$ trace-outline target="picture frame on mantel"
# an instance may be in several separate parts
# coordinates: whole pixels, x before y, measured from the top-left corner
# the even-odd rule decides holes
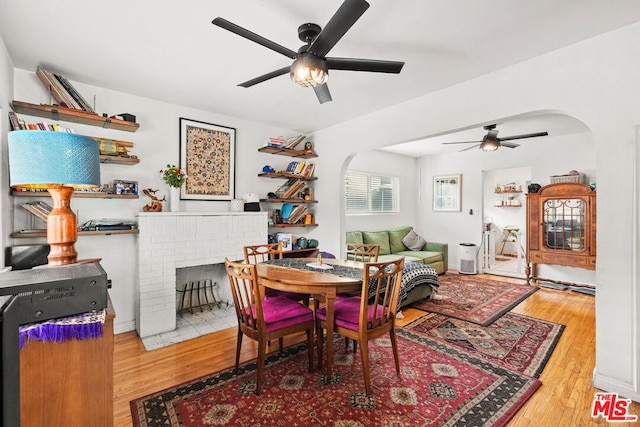
[[[434,176],[433,181],[433,211],[448,212],[461,212],[461,175],[459,174],[454,175]]]
[[[230,201],[235,198],[235,155],[236,129],[229,127],[183,118],[179,118],[180,134],[180,166],[185,172],[187,176],[185,185],[181,187],[181,200],[188,200]]]

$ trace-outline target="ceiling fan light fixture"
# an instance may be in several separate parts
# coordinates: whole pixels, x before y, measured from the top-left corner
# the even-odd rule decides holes
[[[495,140],[493,140],[487,139],[481,143],[479,147],[481,151],[489,152],[496,151],[500,146],[499,142]]]
[[[322,85],[328,80],[328,70],[325,61],[309,53],[301,53],[291,66],[290,76],[292,80],[299,85],[305,87],[310,87]]]

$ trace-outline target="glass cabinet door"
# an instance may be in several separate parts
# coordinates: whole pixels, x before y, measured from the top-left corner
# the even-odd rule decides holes
[[[543,243],[546,248],[556,250],[564,250],[580,252],[585,250],[585,218],[586,204],[585,200],[578,198],[571,198],[567,199],[550,199],[543,202]]]

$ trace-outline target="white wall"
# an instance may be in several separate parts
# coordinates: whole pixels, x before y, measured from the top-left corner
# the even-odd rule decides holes
[[[372,231],[407,225],[416,226],[415,211],[416,201],[419,187],[416,172],[417,160],[410,157],[378,151],[367,151],[354,156],[348,166],[349,171],[375,174],[385,176],[393,176],[399,179],[400,194],[399,213],[386,214],[347,215],[346,220],[346,230],[367,230]],[[421,229],[416,231],[420,233]]]
[[[7,114],[10,109],[10,102],[13,97],[13,64],[7,52],[3,39],[0,36],[0,144],[1,148],[0,153],[0,188],[4,189],[8,188],[8,162],[7,139],[7,133],[10,128]],[[7,246],[9,232],[7,232],[11,223],[11,216],[5,215],[3,209],[3,214],[0,221],[0,225],[2,248]],[[7,190],[0,192],[0,207],[4,207],[9,203],[10,197]],[[0,266],[4,266],[4,249],[0,253]]]
[[[638,196],[634,165],[636,158],[636,126],[640,120],[640,101],[636,94],[640,92],[640,59],[637,54],[637,42],[640,38],[640,25],[636,24],[567,47],[434,93],[411,100],[315,133],[316,144],[326,153],[332,153],[332,162],[321,166],[326,177],[319,197],[340,191],[346,160],[351,153],[399,142],[404,142],[466,128],[471,125],[483,125],[521,114],[539,111],[565,113],[585,123],[592,133],[584,136],[593,140],[593,149],[588,156],[594,156],[598,182],[598,256],[596,278],[598,293],[596,300],[596,363],[594,382],[596,386],[640,400],[639,388],[638,323],[637,243],[638,216],[636,200]],[[461,221],[442,219],[430,211],[429,202],[419,206],[418,218],[436,229],[441,236],[460,235],[469,236],[479,228]],[[450,163],[458,158],[440,159],[427,159],[429,170],[423,167],[423,175],[453,170]],[[480,208],[480,198],[467,187],[463,189],[464,210]],[[321,221],[341,225],[345,229],[346,220],[339,209],[324,212]],[[549,175],[563,172],[568,165],[562,163],[561,168],[538,168],[531,179],[542,182]],[[466,175],[465,183],[481,180],[481,169],[469,172],[456,168]],[[523,160],[511,167],[529,166],[525,153],[520,151]],[[333,243],[337,248],[343,243],[339,234]],[[591,173],[578,165],[576,169]],[[585,151],[575,151],[578,156]],[[498,150],[497,156],[505,155]]]
[[[118,179],[139,181],[139,188],[149,188],[160,189],[157,195],[166,194],[167,186],[163,183],[159,170],[169,164],[179,164],[179,117],[236,128],[236,198],[245,193],[257,193],[262,197],[282,182],[256,177],[263,165],[275,161],[288,162],[288,158],[280,156],[268,156],[257,151],[268,136],[281,135],[292,136],[295,132],[244,120],[192,109],[79,83],[72,82],[82,95],[91,100],[96,95],[96,111],[112,115],[126,112],[136,115],[140,128],[134,133],[73,124],[65,124],[81,134],[114,138],[134,142],[134,147],[129,151],[140,158],[140,163],[134,166],[106,164],[101,166],[101,182],[106,183]],[[117,333],[135,329],[134,306],[134,291],[137,250],[137,237],[133,235],[113,235],[109,236],[81,236],[76,245],[80,259],[91,258],[102,258],[102,264],[112,282],[110,293],[116,313],[114,329]],[[149,200],[142,194],[138,200],[76,198],[72,199],[72,209],[78,213],[78,224],[96,218],[117,218],[134,219],[136,215]],[[15,69],[15,99],[33,103],[50,103],[47,93],[33,71]],[[7,235],[14,230],[28,228],[28,214],[21,208],[10,208],[26,200],[22,198],[3,204],[3,218],[15,212],[15,217],[2,234]],[[181,207],[186,211],[229,211],[229,202],[195,201],[181,201]],[[42,243],[42,239],[14,239],[6,244]],[[21,115],[27,121],[38,122],[46,119]]]

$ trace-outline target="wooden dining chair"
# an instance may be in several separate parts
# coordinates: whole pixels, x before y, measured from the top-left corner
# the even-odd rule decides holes
[[[242,340],[244,335],[258,342],[257,378],[256,383],[256,394],[260,395],[264,372],[267,342],[273,339],[278,339],[297,332],[306,332],[309,357],[309,370],[313,370],[313,344],[314,314],[311,309],[298,302],[282,296],[269,298],[265,298],[264,293],[265,287],[258,283],[257,269],[255,265],[235,262],[225,259],[225,268],[228,276],[238,322],[235,368],[238,369],[239,365]]]
[[[362,262],[377,262],[379,254],[380,248],[380,244],[371,244],[347,243],[347,259]]]
[[[245,261],[248,264],[257,264],[264,261],[283,258],[283,251],[281,241],[276,243],[272,243],[255,245],[243,246]],[[285,296],[291,299],[304,302],[309,307],[310,295],[308,294],[292,293],[266,288],[266,297],[279,296]]]
[[[380,244],[356,243],[347,243],[347,259],[360,262],[377,262],[380,249]],[[346,294],[338,294],[337,297],[340,298],[351,297],[359,294],[359,291]],[[350,341],[348,337],[345,337],[345,349],[348,349]],[[357,352],[357,341],[353,341],[353,352]]]
[[[402,274],[404,266],[404,258],[388,262],[374,263],[366,263],[364,267],[361,294],[348,298],[337,300],[334,306],[334,332],[359,343],[366,394],[371,394],[370,374],[368,348],[368,341],[388,333],[391,340],[397,374],[400,375],[400,368],[395,329],[395,324]],[[322,357],[323,345],[323,331],[326,327],[326,311],[324,306],[316,310],[316,331],[318,347],[318,357]]]

